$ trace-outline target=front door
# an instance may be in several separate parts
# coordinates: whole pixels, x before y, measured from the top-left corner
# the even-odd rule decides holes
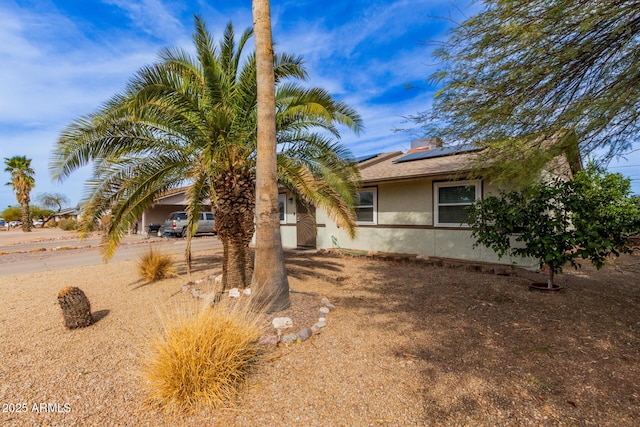
[[[299,247],[316,248],[316,230],[314,218],[315,218],[315,207],[311,206],[307,207],[302,202],[298,202],[297,207],[297,246]]]

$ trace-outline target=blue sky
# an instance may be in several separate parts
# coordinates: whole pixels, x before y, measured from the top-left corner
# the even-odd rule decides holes
[[[140,68],[155,61],[158,53],[163,47],[178,46],[191,50],[194,13],[203,16],[212,34],[219,36],[230,20],[238,33],[252,24],[251,1],[105,0],[0,0],[0,153],[0,158],[22,155],[29,157],[36,172],[36,184],[32,196],[45,191],[66,194],[74,206],[82,199],[84,182],[91,175],[88,168],[78,171],[62,184],[52,183],[48,168],[49,158],[60,131],[75,118],[93,111],[114,94],[122,90],[130,77]],[[276,49],[302,55],[307,65],[310,84],[323,87],[356,109],[364,119],[365,131],[360,137],[343,131],[343,140],[356,155],[409,148],[412,135],[393,132],[394,128],[407,126],[403,117],[428,109],[434,89],[425,81],[437,66],[425,41],[442,39],[453,21],[460,21],[474,13],[467,0],[330,1],[276,0],[272,2],[272,23]],[[635,192],[640,194],[640,153],[634,153],[615,170],[632,177]],[[2,185],[0,189],[0,209],[17,203],[10,187]],[[0,171],[1,183],[8,182],[9,174]],[[407,84],[416,85],[416,89],[406,89]]]

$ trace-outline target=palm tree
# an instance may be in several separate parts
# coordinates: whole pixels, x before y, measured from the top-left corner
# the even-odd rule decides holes
[[[16,193],[17,200],[21,207],[22,215],[22,228],[23,232],[31,232],[31,225],[29,208],[30,198],[30,193],[35,184],[34,176],[35,172],[31,166],[31,160],[24,156],[15,156],[10,158],[4,158],[6,166],[5,171],[11,173],[11,181],[6,184],[11,186]]]
[[[253,0],[252,5],[256,45],[257,81],[257,113],[256,208],[256,242],[255,265],[252,281],[252,287],[254,291],[254,300],[268,312],[279,311],[290,307],[289,286],[284,261],[279,224],[277,164],[275,83],[273,66],[274,60],[270,18],[270,7],[269,0]]]
[[[84,217],[93,222],[109,211],[112,216],[105,235],[105,257],[110,257],[128,228],[157,197],[171,188],[187,185],[189,227],[195,231],[197,214],[207,197],[215,207],[216,227],[224,248],[223,283],[225,287],[243,287],[249,284],[249,243],[254,233],[255,180],[257,117],[256,59],[254,54],[245,54],[244,49],[253,32],[248,28],[236,42],[233,26],[229,23],[217,48],[202,19],[196,17],[194,40],[197,56],[193,57],[180,48],[162,50],[158,63],[143,68],[131,79],[124,92],[115,96],[96,112],[76,120],[62,132],[52,158],[51,171],[54,178],[64,180],[75,170],[92,161],[94,170],[83,205]],[[340,135],[337,126],[343,124],[357,133],[361,128],[361,120],[357,113],[319,88],[306,88],[296,82],[307,77],[300,57],[279,53],[273,60],[276,88],[276,118],[279,144],[278,173],[283,185],[296,191],[301,199],[326,208],[332,217],[348,230],[355,231],[353,206],[359,175],[348,151],[337,141]],[[190,262],[190,232],[185,255]]]

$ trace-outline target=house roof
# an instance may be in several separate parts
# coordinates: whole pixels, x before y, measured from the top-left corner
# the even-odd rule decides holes
[[[68,207],[70,208],[65,208],[60,210],[60,211],[55,213],[56,216],[62,216],[67,215],[76,216],[80,214],[80,210],[79,207]]]
[[[185,186],[183,187],[179,187],[167,190],[157,197],[156,200],[159,200],[167,198],[177,194],[187,193],[186,192],[188,188],[189,187]]]
[[[377,156],[359,164],[362,182],[367,183],[386,181],[391,181],[434,176],[444,176],[467,171],[471,169],[471,162],[475,153],[470,152],[442,151],[440,155],[426,156],[412,160],[401,160],[408,155],[401,152],[384,153]],[[427,150],[420,150],[424,153]]]

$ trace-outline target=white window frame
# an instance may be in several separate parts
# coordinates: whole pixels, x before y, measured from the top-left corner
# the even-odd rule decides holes
[[[279,205],[281,200],[283,201],[283,208],[284,206],[283,213],[283,219],[280,219],[280,224],[286,224],[287,222],[287,194],[285,193],[279,193],[278,195],[278,199]]]
[[[465,228],[470,226],[466,223],[441,223],[439,219],[439,206],[470,206],[472,203],[447,203],[439,204],[439,192],[440,188],[449,187],[457,187],[475,185],[475,200],[480,200],[482,197],[482,180],[465,180],[462,181],[434,182],[433,199],[434,222],[434,226],[441,227],[454,227]]]
[[[357,220],[357,216],[356,217],[356,223],[363,225],[377,225],[377,189],[378,188],[374,187],[361,188],[363,189],[358,190],[358,193],[365,192],[373,192],[373,221],[361,221]],[[355,208],[363,207],[361,205],[356,205]],[[367,205],[366,207],[371,207]],[[357,215],[357,211],[356,214]]]

